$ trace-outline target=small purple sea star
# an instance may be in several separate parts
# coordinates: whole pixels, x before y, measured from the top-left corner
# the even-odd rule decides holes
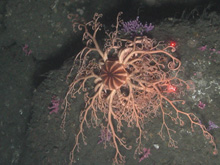
[[[206,105],[207,104],[205,104],[200,101],[199,100],[198,106],[200,109],[204,109]]]
[[[56,96],[52,96],[51,103],[50,107],[49,105],[48,108],[50,110],[52,110],[48,113],[50,114],[54,113],[58,113],[60,103],[60,99],[56,99],[58,98]]]
[[[143,148],[143,153],[139,160],[139,163],[145,159],[149,157],[150,154],[151,156],[150,149],[151,148],[147,149],[148,148]]]

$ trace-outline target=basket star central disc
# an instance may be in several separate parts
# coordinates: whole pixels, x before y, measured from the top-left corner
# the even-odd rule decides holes
[[[126,83],[126,80],[128,76],[128,74],[123,64],[122,64],[117,61],[106,61],[104,65],[103,65],[101,69],[101,73],[100,77],[101,77],[103,82],[108,89],[111,90],[119,89],[122,85]]]

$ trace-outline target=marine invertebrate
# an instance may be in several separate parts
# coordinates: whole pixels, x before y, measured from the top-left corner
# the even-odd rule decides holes
[[[72,67],[70,73],[78,66],[78,70],[74,80],[71,82],[63,103],[63,120],[61,126],[64,129],[69,102],[69,96],[75,98],[82,90],[84,94],[85,107],[80,114],[80,119],[79,130],[76,135],[75,140],[75,144],[70,154],[70,163],[75,162],[75,151],[78,150],[80,135],[86,145],[84,130],[84,126],[97,126],[99,120],[104,119],[103,128],[112,135],[112,144],[116,151],[113,160],[115,164],[121,164],[125,163],[125,158],[120,151],[119,146],[123,146],[126,149],[131,149],[131,146],[126,146],[126,141],[124,137],[119,136],[118,132],[122,132],[122,127],[126,125],[128,127],[135,127],[140,132],[136,139],[137,145],[135,154],[143,152],[142,139],[146,137],[146,133],[144,126],[148,120],[159,115],[162,115],[162,125],[158,134],[165,140],[164,132],[167,132],[169,147],[177,147],[177,142],[172,138],[172,134],[176,132],[167,125],[167,118],[169,118],[177,124],[184,125],[184,122],[180,116],[183,115],[187,117],[191,123],[191,128],[193,132],[195,126],[200,127],[204,135],[214,147],[214,152],[218,153],[212,136],[196,115],[179,110],[176,106],[177,102],[184,103],[184,100],[172,100],[171,95],[177,89],[190,88],[187,82],[177,77],[180,70],[181,64],[180,60],[170,54],[176,50],[171,46],[167,46],[145,36],[137,36],[132,39],[121,38],[119,35],[119,27],[122,21],[120,18],[121,13],[118,13],[115,29],[113,32],[106,32],[108,37],[104,42],[104,48],[102,49],[96,39],[97,32],[101,30],[102,24],[99,22],[100,14],[95,14],[92,21],[84,24],[74,23],[74,26],[78,25],[79,30],[84,29],[83,40],[86,41],[86,45],[78,54],[75,59]],[[93,81],[94,90],[90,90],[86,83]]]
[[[126,80],[128,76],[128,74],[125,68],[125,66],[117,61],[110,61],[108,59],[102,67],[101,70],[100,78],[101,77],[103,82],[105,85],[107,89],[112,90],[120,88],[122,85],[126,83]]]

